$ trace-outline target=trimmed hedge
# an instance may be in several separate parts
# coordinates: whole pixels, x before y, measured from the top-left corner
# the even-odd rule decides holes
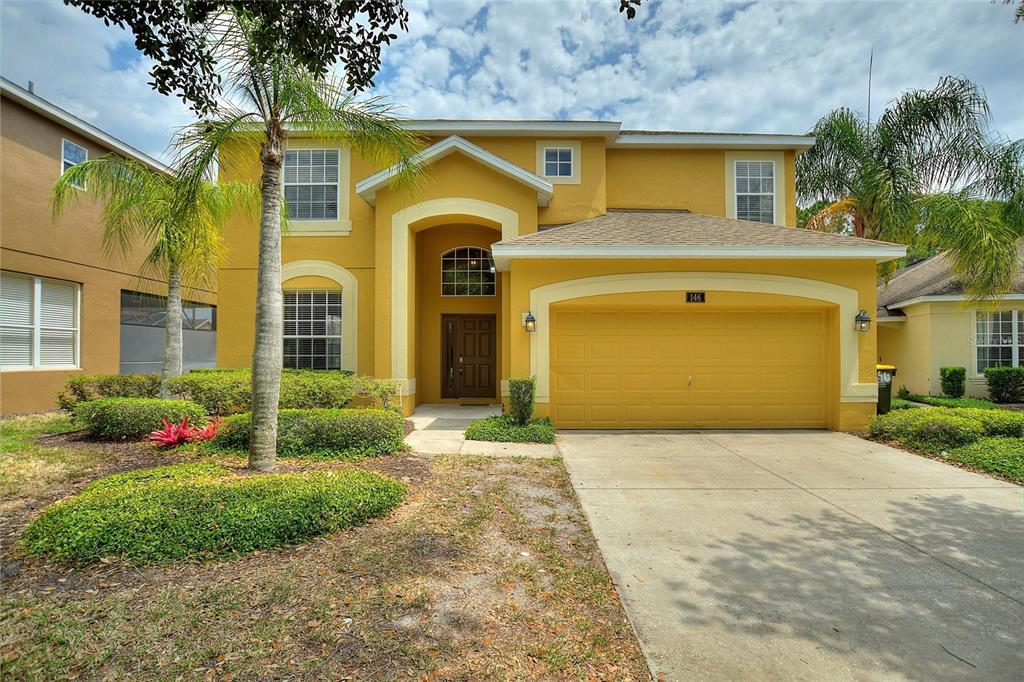
[[[75,417],[93,437],[105,439],[132,439],[141,438],[162,427],[162,419],[174,422],[181,422],[187,416],[192,424],[199,425],[205,423],[206,411],[202,406],[190,401],[178,400],[166,400],[155,398],[106,398],[98,400],[77,403],[74,412]]]
[[[533,414],[535,405],[535,397],[536,377],[510,378],[508,382],[510,399],[510,415],[513,422],[522,426],[527,425]]]
[[[26,530],[21,541],[28,554],[82,566],[111,555],[139,564],[189,558],[202,559],[298,543],[311,537],[357,525],[386,514],[404,499],[405,485],[375,473],[352,468],[339,471],[238,476],[218,465],[186,463],[120,474],[95,481],[77,495],[49,506]]]
[[[168,380],[168,388],[175,394],[202,404],[210,414],[218,415],[248,411],[251,407],[251,371],[247,369],[216,369],[191,372]],[[337,371],[285,370],[282,373],[279,406],[284,409],[338,408],[346,406],[356,394],[356,379],[349,373]]]
[[[993,402],[979,398],[965,397],[956,398],[936,396],[921,396],[917,395],[910,398],[914,401],[939,407],[958,408],[966,408],[989,409],[1004,410],[1005,408]]]
[[[404,449],[404,420],[401,414],[389,409],[353,408],[349,409],[315,409],[303,410],[283,409],[279,412],[277,453],[282,456],[292,456],[326,458],[357,458],[390,454]],[[247,451],[249,446],[250,412],[225,418],[211,444],[217,448],[236,451]]]
[[[555,443],[555,430],[548,419],[530,419],[524,424],[518,423],[512,415],[498,415],[472,421],[465,431],[465,437],[469,440],[499,442],[530,443]]]
[[[137,374],[115,375],[109,374],[87,375],[74,375],[69,377],[63,391],[57,395],[58,406],[62,409],[72,412],[78,403],[109,397],[123,397],[154,398],[159,396],[160,374],[150,374]]]
[[[1024,366],[1019,367],[994,367],[986,368],[984,372],[990,396],[993,401],[999,403],[1024,403]]]
[[[1019,438],[1024,437],[1024,412],[1000,410],[961,408],[925,408],[898,410],[873,418],[869,429],[872,436],[883,440],[896,441],[915,448],[927,451],[936,451],[963,446],[986,437],[1006,437]]]
[[[1002,476],[1024,485],[1024,438],[983,438],[971,444],[947,452],[947,459],[984,471]]]
[[[950,366],[948,367],[940,367],[940,377],[942,393],[946,396],[952,398],[960,398],[965,395],[966,385],[966,367],[958,367]]]

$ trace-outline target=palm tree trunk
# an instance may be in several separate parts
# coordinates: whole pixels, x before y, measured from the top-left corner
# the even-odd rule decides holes
[[[169,269],[168,276],[168,286],[165,321],[165,343],[164,356],[161,376],[160,397],[165,398],[170,397],[167,385],[167,380],[182,373],[183,340],[182,335],[182,297],[181,274],[180,268],[176,264],[172,264]]]
[[[255,339],[252,362],[252,414],[250,435],[249,468],[260,471],[271,471],[276,465],[277,422],[282,362],[282,324],[283,306],[281,284],[281,226],[280,222],[281,180],[283,139],[278,131],[268,130],[268,139],[260,152],[263,171],[261,182],[262,203],[260,229],[257,292],[255,319]]]

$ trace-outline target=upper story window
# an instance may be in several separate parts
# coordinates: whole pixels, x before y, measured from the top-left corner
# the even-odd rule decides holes
[[[573,174],[573,152],[572,148],[545,148],[544,153],[544,175],[550,177],[571,177]]]
[[[284,193],[288,208],[290,221],[337,221],[339,216],[339,149],[296,149],[286,151],[284,163]]]
[[[767,223],[775,223],[775,167],[773,161],[735,161],[735,200],[736,219]]]
[[[121,290],[121,324],[126,325],[156,327],[164,327],[166,323],[166,297],[147,293]],[[183,330],[208,331],[216,331],[216,306],[198,302],[182,301],[182,326]]]
[[[283,315],[283,364],[284,368],[301,369],[338,370],[342,368],[342,290],[284,290],[283,295],[284,306]]]
[[[446,252],[442,256],[442,296],[495,296],[496,276],[495,269],[491,254],[488,250],[477,247],[459,247]]]
[[[85,148],[66,139],[62,139],[62,174],[72,167],[85,161],[88,159],[88,152]]]
[[[989,312],[977,311],[976,316],[976,372],[981,375],[987,367],[1018,366],[1024,363],[1024,310],[1002,310]]]
[[[0,277],[0,369],[38,369],[75,368],[79,366],[80,286],[76,283],[4,272]]]

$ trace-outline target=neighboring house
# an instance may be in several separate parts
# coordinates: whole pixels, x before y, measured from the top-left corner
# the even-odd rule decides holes
[[[1024,278],[1018,273],[1010,292],[996,300],[977,301],[970,298],[953,274],[951,265],[944,253],[899,270],[889,281],[878,288],[878,351],[880,361],[897,366],[896,387],[905,386],[914,394],[941,395],[940,368],[946,366],[961,366],[967,369],[967,395],[979,397],[989,397],[983,369],[996,366],[1018,366],[1024,363]]]
[[[394,169],[373,167],[344,145],[293,135],[284,161],[285,191],[293,219],[283,239],[284,359],[286,366],[349,370],[398,380],[407,414],[421,403],[492,403],[505,395],[508,377],[537,377],[537,412],[563,428],[863,428],[876,409],[875,328],[857,333],[854,320],[860,310],[875,311],[876,263],[903,256],[903,246],[796,229],[794,160],[814,142],[807,136],[624,131],[618,123],[587,121],[435,121],[407,123],[426,138],[427,185],[415,193],[391,190]],[[253,342],[257,255],[257,221],[237,218],[228,229],[230,253],[220,272],[218,367],[249,366]],[[224,172],[224,178],[257,182],[260,171],[255,154],[247,167]]]
[[[159,371],[162,363],[164,335],[160,293],[165,292],[164,282],[137,276],[147,248],[143,245],[128,257],[107,257],[102,248],[99,224],[100,206],[85,205],[71,209],[59,218],[53,218],[48,194],[64,168],[109,153],[127,156],[156,169],[165,169],[161,163],[4,78],[0,84],[0,196],[0,412],[6,414],[54,409],[55,397],[71,374]],[[187,296],[197,302],[186,305],[185,360],[186,367],[215,365],[215,293],[189,290]]]

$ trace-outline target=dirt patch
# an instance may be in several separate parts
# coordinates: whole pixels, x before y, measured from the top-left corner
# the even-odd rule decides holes
[[[115,561],[81,569],[20,560],[4,583],[0,653],[12,678],[251,679],[649,679],[644,661],[561,463],[553,459],[515,461],[408,453],[362,461],[356,464],[408,482],[408,499],[388,517],[299,546],[207,563],[181,562],[163,566],[135,567]],[[65,495],[101,474],[170,460],[148,448],[118,450],[92,472],[45,491],[47,499]],[[343,463],[281,461],[284,471],[350,466]],[[28,490],[18,497],[36,499]]]

